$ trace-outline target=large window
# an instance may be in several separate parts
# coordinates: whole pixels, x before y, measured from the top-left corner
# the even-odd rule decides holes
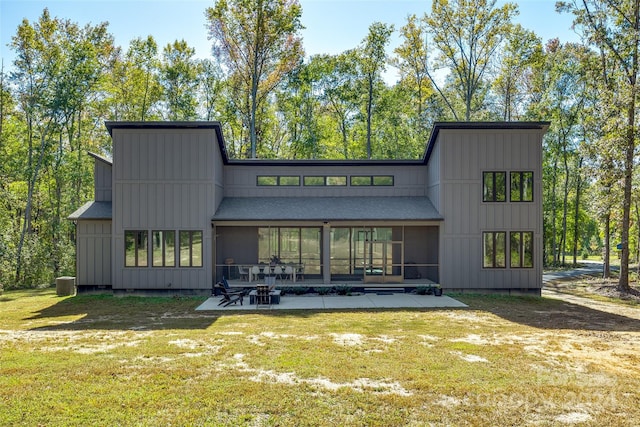
[[[299,264],[304,274],[321,274],[321,228],[313,227],[309,228],[301,227],[262,227],[258,229],[258,238],[259,242],[258,251],[259,262],[269,263],[275,255],[282,263],[289,264]]]
[[[506,172],[483,172],[483,202],[506,202]]]
[[[533,233],[531,232],[515,231],[517,232],[510,232],[510,266],[513,268],[533,268]]]
[[[148,232],[146,231],[125,231],[125,267],[147,267],[148,263]]]
[[[510,200],[513,202],[529,202],[533,201],[533,172],[510,172]]]
[[[155,267],[175,267],[175,231],[172,230],[168,231],[152,231],[152,265]]]
[[[180,267],[202,267],[203,255],[203,231],[180,231],[179,234],[180,258]]]
[[[483,268],[506,268],[506,232],[501,231],[499,232],[483,232]]]

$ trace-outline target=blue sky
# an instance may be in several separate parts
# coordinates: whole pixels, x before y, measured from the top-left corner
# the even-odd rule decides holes
[[[190,46],[196,48],[196,56],[202,58],[209,56],[211,44],[208,40],[204,12],[206,8],[215,5],[213,0],[0,0],[0,47],[5,69],[10,68],[13,54],[7,46],[23,18],[33,22],[37,21],[44,8],[48,7],[52,16],[68,19],[81,25],[109,22],[109,31],[114,35],[117,44],[126,49],[131,39],[152,34],[161,48],[177,39],[185,39]],[[404,25],[407,16],[414,13],[420,15],[431,10],[431,0],[300,0],[303,9],[302,22],[306,28],[302,33],[305,50],[308,55],[322,53],[335,54],[357,46],[365,36],[371,23],[378,21],[395,25],[396,29]],[[571,15],[555,13],[555,0],[517,0],[520,12],[517,21],[526,28],[535,31],[544,41],[558,36],[562,42],[579,40],[571,28]],[[391,44],[397,44],[397,33]]]

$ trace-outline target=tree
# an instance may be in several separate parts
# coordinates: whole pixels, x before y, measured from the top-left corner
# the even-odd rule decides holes
[[[501,52],[497,75],[493,82],[493,87],[500,107],[502,111],[501,116],[503,120],[508,121],[517,120],[524,115],[527,109],[527,98],[531,97],[528,87],[529,78],[538,64],[543,60],[543,52],[541,40],[534,33],[523,28],[518,24],[514,26],[507,36],[505,47]]]
[[[201,108],[200,116],[207,121],[212,119],[218,103],[216,101],[221,97],[224,83],[219,64],[210,59],[203,59],[198,62],[198,66],[200,71],[199,80],[199,92],[200,99],[199,104]]]
[[[375,22],[369,26],[368,35],[362,42],[359,52],[359,63],[366,87],[366,154],[368,159],[371,159],[372,153],[371,135],[372,129],[373,111],[377,89],[376,86],[381,84],[381,73],[385,70],[387,59],[385,49],[393,32],[393,26],[384,24],[379,22]]]
[[[407,18],[407,23],[399,30],[403,43],[394,50],[397,56],[392,60],[392,64],[399,69],[401,79],[400,84],[409,90],[412,96],[412,104],[415,109],[415,130],[422,139],[426,140],[432,120],[428,118],[429,102],[435,95],[429,75],[428,65],[429,57],[427,42],[427,29],[425,19],[419,20],[414,14]]]
[[[325,148],[332,158],[339,156],[345,159],[353,158],[353,150],[351,134],[358,108],[358,92],[357,88],[358,74],[355,65],[357,61],[356,53],[353,49],[334,56],[326,55],[318,55],[311,57],[309,65],[316,77],[316,86],[323,110],[327,112],[329,117],[327,119],[339,134],[335,144],[332,138],[325,139],[329,146]]]
[[[19,192],[24,204],[20,206],[21,220],[19,237],[15,253],[15,283],[33,283],[72,266],[73,260],[69,235],[70,224],[62,221],[72,206],[77,206],[85,193],[83,184],[90,173],[89,167],[83,160],[86,147],[81,124],[88,102],[99,88],[113,51],[112,38],[106,31],[107,24],[81,27],[69,21],[51,17],[47,8],[34,25],[24,19],[10,45],[16,53],[11,79],[16,88],[16,97],[24,122],[23,143],[25,156],[20,159],[22,163],[21,176],[16,176],[11,184],[13,192]],[[39,270],[44,273],[29,274]],[[33,260],[27,263],[24,258]]]
[[[454,78],[454,86],[457,96],[464,102],[464,118],[467,122],[472,119],[474,107],[480,100],[476,99],[482,92],[482,88],[485,83],[484,78],[490,66],[495,53],[510,30],[512,19],[518,11],[514,3],[505,3],[501,8],[496,8],[496,0],[433,0],[431,14],[425,18],[436,48],[440,51],[436,61],[436,68],[447,67]],[[428,76],[458,121],[460,116],[454,107],[454,101],[449,99],[439,87],[432,72]]]
[[[582,29],[585,41],[599,48],[603,54],[603,81],[614,93],[613,105],[623,113],[611,133],[620,150],[624,154],[623,167],[623,198],[621,236],[622,243],[620,275],[618,285],[619,291],[630,292],[629,280],[630,230],[632,199],[632,183],[635,164],[635,155],[637,132],[636,118],[637,112],[636,104],[638,95],[638,75],[640,71],[640,2],[636,0],[609,1],[605,0],[575,0],[571,2],[558,3],[559,10],[572,12],[575,16],[575,25]]]
[[[176,41],[172,44],[168,44],[163,50],[163,61],[160,67],[160,83],[163,87],[164,97],[166,105],[166,112],[168,119],[173,121],[180,120],[192,120],[196,118],[196,94],[198,83],[198,76],[201,70],[199,69],[198,64],[193,58],[195,54],[195,49],[189,47],[184,40]]]
[[[157,44],[152,36],[148,36],[146,39],[138,38],[131,40],[129,47],[123,59],[118,50],[111,74],[111,84],[108,92],[111,98],[110,103],[112,107],[111,118],[115,120],[125,120],[142,121],[159,119],[158,106],[162,96],[162,88],[159,82],[159,69],[160,63],[157,57],[158,53]]]
[[[255,159],[257,146],[258,114],[268,97],[288,73],[296,67],[303,55],[301,39],[297,33],[303,28],[300,21],[302,10],[297,0],[218,0],[213,8],[208,8],[206,14],[209,25],[209,34],[213,42],[213,54],[222,61],[229,76],[234,79],[237,89],[246,94],[247,103],[241,103],[242,114],[247,121],[244,125],[249,129],[250,149],[250,156]]]

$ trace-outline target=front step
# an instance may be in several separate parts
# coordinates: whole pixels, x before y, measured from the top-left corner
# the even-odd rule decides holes
[[[403,287],[367,287],[362,290],[366,293],[405,293],[405,288]]]

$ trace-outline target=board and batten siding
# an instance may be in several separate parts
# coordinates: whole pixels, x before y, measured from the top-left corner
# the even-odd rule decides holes
[[[441,226],[441,284],[448,289],[522,290],[529,292],[542,288],[542,147],[543,129],[448,129],[440,131],[436,146],[439,162],[439,186],[431,185],[438,182],[436,176],[429,180],[429,193],[435,197],[431,199],[445,219]],[[531,231],[534,237],[534,267],[525,269],[509,267],[507,247],[507,267],[499,269],[483,269],[482,232],[504,231],[508,233],[512,231]],[[505,171],[509,181],[509,172],[524,171],[534,171],[534,202],[511,202],[507,196],[507,202],[483,203],[482,175],[486,171]]]
[[[229,165],[225,166],[224,187],[224,197],[359,197],[366,196],[405,197],[425,197],[425,191],[426,171],[423,165],[381,166],[347,166],[331,165],[295,166],[261,165],[258,160],[253,165]],[[346,176],[348,185],[350,176],[375,176],[390,175],[394,177],[394,186],[303,186],[303,176]],[[300,186],[257,186],[257,179],[259,175],[284,176],[300,176]]]
[[[76,277],[76,282],[78,286],[102,286],[111,285],[111,220],[81,220],[77,222],[77,231],[76,252],[77,256]]]
[[[215,168],[222,163],[214,160],[219,153],[215,132],[210,129],[138,129],[114,128],[112,132],[113,143],[114,207],[113,215],[114,233],[113,263],[114,267],[113,289],[163,289],[170,290],[193,289],[211,289],[212,267],[208,260],[212,260],[211,219],[215,210]],[[203,232],[203,267],[180,268],[176,259],[176,267],[124,267],[124,230],[173,230],[177,233],[182,230],[198,230]]]
[[[112,201],[112,165],[108,164],[101,160],[97,159],[94,162],[94,190],[95,192],[94,201]]]

